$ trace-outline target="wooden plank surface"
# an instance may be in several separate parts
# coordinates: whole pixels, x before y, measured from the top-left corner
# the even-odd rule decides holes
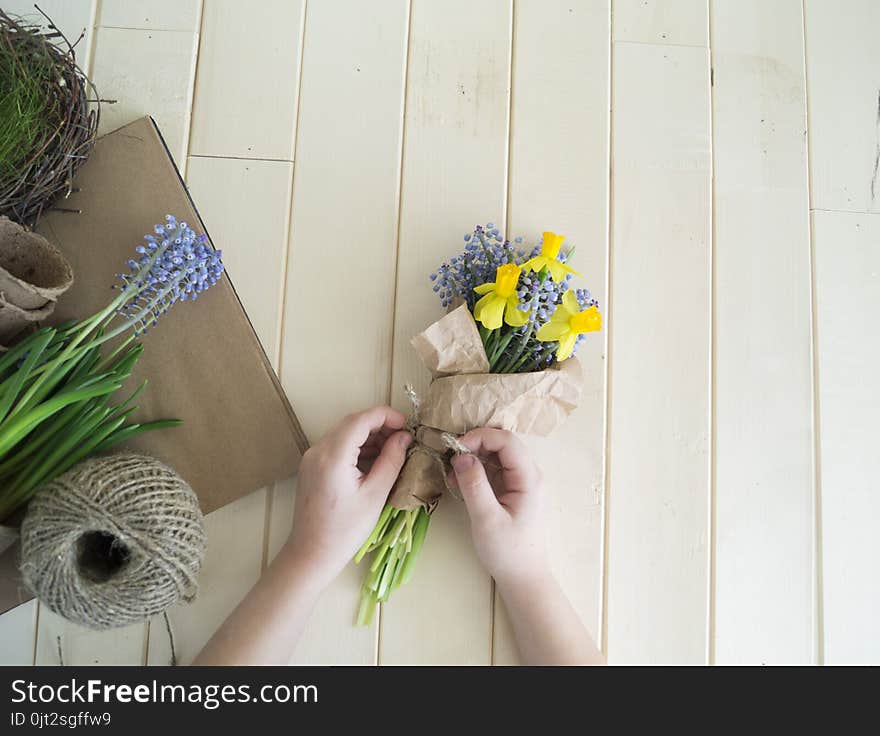
[[[877,29],[880,25],[880,7],[868,0],[851,0],[845,9],[813,0],[804,1],[813,223],[815,329],[820,503],[820,614],[822,618],[822,656],[827,663],[876,663],[880,657],[877,638],[871,634],[880,611],[880,586],[874,565],[879,551],[876,530],[880,513],[874,480],[878,473],[876,416],[880,400],[877,377],[880,351],[872,315],[877,311],[880,266],[876,245],[879,228],[877,217],[856,212],[878,212],[880,131]]]
[[[12,609],[0,617],[0,666],[30,665],[34,664],[34,650],[37,612],[39,604],[35,599]]]
[[[810,155],[812,190],[812,208],[862,212],[880,212],[880,76],[880,46],[877,41],[880,24],[880,4],[872,0],[848,0],[844,3],[830,3],[823,0],[805,0],[806,61],[809,90]]]
[[[408,3],[403,0],[372,5],[347,0],[310,4],[306,18],[300,115],[297,141],[281,372],[282,382],[311,441],[315,440],[347,413],[388,401],[397,224],[408,11]],[[296,662],[373,664],[376,659],[376,627],[353,627],[363,570],[351,565],[324,595],[298,648]],[[274,549],[280,544],[272,537],[269,545]]]
[[[704,46],[708,46],[708,0],[612,0],[614,40],[647,43]]]
[[[34,663],[38,665],[63,666],[118,665],[140,665],[144,663],[147,629],[147,624],[134,624],[117,629],[94,631],[67,621],[48,609],[45,605],[40,605]]]
[[[75,44],[75,54],[78,65],[88,74],[90,63],[94,21],[98,0],[40,0],[37,4],[43,12],[66,37],[71,44]],[[35,7],[34,0],[3,0],[3,10],[12,15],[18,15],[30,22],[45,25],[47,20]],[[77,42],[81,34],[85,35]]]
[[[707,657],[708,535],[711,330],[710,269],[710,118],[708,51],[702,48],[615,43],[613,60],[612,215],[612,273],[608,319],[611,380],[608,446],[609,512],[607,575],[607,654],[612,662],[705,662]]]
[[[108,27],[139,29],[185,31],[198,32],[202,4],[204,0],[149,0],[149,2],[132,2],[128,0],[100,0],[99,4],[98,25]],[[217,0],[206,0],[205,5],[210,8]]]
[[[243,3],[238,0],[207,0],[205,4],[198,72],[194,96],[191,153],[198,155],[227,156],[292,160],[296,122],[296,105],[299,82],[299,66],[305,0],[264,0],[254,3]]]
[[[198,595],[194,602],[173,607],[168,612],[178,664],[189,664],[201,650],[211,636],[255,583],[261,573],[263,554],[263,533],[266,510],[266,490],[258,490],[208,515],[205,520],[207,535],[207,553],[200,573]],[[171,643],[163,617],[157,616],[151,619],[147,664],[166,665],[171,662]]]
[[[199,35],[188,31],[162,31],[109,28],[96,28],[92,78],[102,98],[116,100],[115,104],[102,105],[99,133],[109,132],[145,115],[153,115],[178,167],[183,169],[186,161],[192,94]]]
[[[284,287],[284,273],[279,267],[285,256],[293,168],[290,162],[204,157],[190,157],[187,172],[187,184],[215,246],[222,251],[229,277],[270,360],[276,365],[279,352],[280,318]]]
[[[611,662],[877,662],[880,654],[871,635],[880,607],[877,577],[876,424],[880,351],[871,321],[878,304],[877,215],[880,184],[877,173],[880,6],[871,0],[803,1],[773,0],[551,0],[317,2],[269,0],[252,7],[229,1],[45,0],[39,3],[70,37],[89,30],[76,51],[104,98],[102,132],[147,113],[155,116],[181,169],[189,161],[192,190],[212,235],[224,249],[234,283],[313,440],[346,412],[392,398],[403,409],[401,384],[428,380],[408,344],[409,337],[442,314],[425,276],[461,246],[461,234],[487,218],[531,239],[547,226],[569,236],[586,282],[603,303],[607,331],[586,345],[586,401],[557,437],[531,443],[548,476],[553,561],[564,585],[590,628],[605,640]],[[445,502],[434,518],[416,578],[383,608],[381,626],[363,631],[350,626],[362,571],[351,566],[322,600],[294,661],[318,663],[509,663],[517,654],[503,610],[472,552],[464,508]],[[294,478],[211,515],[202,598],[171,613],[181,661],[190,660],[284,542],[293,516]],[[168,662],[170,651],[163,620],[102,634],[79,629],[33,603],[0,616],[0,661],[58,664],[58,635],[65,664]],[[316,322],[302,318],[319,303],[342,328],[343,339],[329,340]],[[356,297],[331,301],[319,257],[331,254],[333,288]],[[10,1],[3,8],[33,14],[32,2]],[[814,208],[811,276],[807,195]],[[609,77],[609,11],[615,44]],[[609,218],[612,241],[608,263],[605,236]],[[811,277],[815,323],[811,356]],[[608,192],[609,134],[613,174]]]
[[[463,247],[462,234],[481,221],[505,222],[512,8],[510,0],[493,0],[476,4],[462,0],[443,3],[415,0],[412,6],[406,108],[392,388],[393,403],[404,410],[403,384],[412,382],[418,392],[425,389],[429,377],[408,341],[444,313],[430,286],[427,275]],[[381,613],[380,663],[447,663],[488,664],[491,660],[493,592],[491,581],[478,562],[471,543],[467,516],[463,505],[447,498],[433,515],[413,579],[397,591]]]
[[[874,634],[880,613],[880,577],[877,573],[877,562],[880,557],[880,538],[877,533],[880,510],[877,479],[880,475],[880,458],[877,451],[877,418],[880,414],[880,339],[875,322],[880,306],[880,214],[813,212],[818,396],[821,447],[822,609],[824,624],[824,661],[831,664],[851,663],[876,664],[880,659],[880,639]]]
[[[223,251],[223,259],[234,287],[270,359],[276,365],[279,352],[280,316],[284,282],[281,268],[287,236],[293,164],[287,162],[201,157],[191,157],[187,172],[187,184],[216,247]],[[268,490],[264,489],[250,495],[241,512],[225,509],[206,520],[209,537],[209,556],[200,577],[202,592],[194,605],[178,607],[172,618],[179,658],[183,662],[193,658],[226,615],[257,580],[263,568]],[[170,644],[164,620],[156,616],[150,626],[150,663],[160,663],[170,658]],[[243,556],[236,574],[231,576],[222,565],[227,549]]]
[[[565,0],[520,0],[515,3],[510,151],[509,233],[534,243],[546,228],[564,234],[576,252],[573,263],[584,276],[576,280],[576,286],[590,288],[604,312],[607,262],[609,131],[609,1],[600,0],[572,3]],[[554,437],[526,439],[544,473],[551,552],[556,574],[594,636],[600,634],[602,578],[602,501],[604,478],[604,332],[590,339],[579,351],[586,380],[583,401]],[[496,601],[494,635],[494,663],[503,664],[517,662],[515,646],[500,596]],[[542,42],[551,35],[557,39],[551,46]]]
[[[801,0],[715,0],[712,7],[715,253],[715,660],[730,663],[809,663],[814,659],[813,488],[812,386],[809,212]]]

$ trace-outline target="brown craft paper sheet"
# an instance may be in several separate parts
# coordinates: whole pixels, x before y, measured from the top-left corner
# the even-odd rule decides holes
[[[582,369],[576,358],[571,358],[545,371],[515,374],[491,374],[483,345],[471,313],[462,304],[411,340],[425,366],[436,376],[421,399],[415,443],[405,466],[388,499],[394,507],[409,510],[423,506],[431,508],[447,489],[444,474],[449,467],[441,457],[449,454],[440,440],[443,432],[460,435],[476,427],[491,427],[526,434],[546,436],[556,429],[579,403],[583,385]],[[485,366],[481,372],[471,370],[477,364]]]
[[[205,514],[244,495],[294,474],[308,442],[235,292],[229,274],[194,302],[178,303],[143,339],[145,350],[129,385],[133,390],[145,377],[151,381],[139,398],[137,419],[181,418],[184,426],[145,434],[125,445],[125,449],[153,455],[177,470],[195,490]],[[85,317],[101,309],[115,294],[110,287],[147,232],[168,213],[188,223],[198,232],[208,232],[200,219],[152,119],[143,118],[101,138],[75,181],[79,190],[58,206],[82,210],[82,214],[51,212],[42,219],[37,230],[63,251],[74,267],[75,285],[59,300],[52,322]],[[21,588],[15,561],[17,546],[0,556],[0,612],[29,598]]]
[[[425,330],[412,338],[411,342],[423,363],[435,378],[455,374],[474,374],[487,373],[489,369],[489,362],[475,322],[466,305],[461,304]]]

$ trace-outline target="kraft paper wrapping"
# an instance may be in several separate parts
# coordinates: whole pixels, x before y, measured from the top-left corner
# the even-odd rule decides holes
[[[396,508],[410,510],[423,506],[431,512],[448,488],[446,480],[451,454],[442,440],[443,433],[460,435],[476,427],[492,427],[520,433],[546,436],[558,427],[579,403],[583,384],[581,367],[576,358],[570,358],[544,371],[518,374],[488,374],[489,363],[477,327],[466,305],[460,305],[410,341],[434,378],[411,421],[416,440],[411,447],[409,457],[389,497],[389,503]]]
[[[423,363],[435,377],[457,374],[484,374],[489,372],[489,362],[475,322],[466,305],[461,304],[421,333],[412,338],[411,342]]]

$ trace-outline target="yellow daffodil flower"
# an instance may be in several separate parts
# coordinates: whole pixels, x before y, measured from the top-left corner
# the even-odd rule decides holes
[[[509,263],[496,268],[496,282],[491,282],[475,287],[474,292],[484,295],[477,302],[474,308],[474,318],[486,328],[491,330],[498,329],[502,324],[502,318],[508,325],[516,327],[524,325],[528,320],[528,313],[523,312],[518,309],[519,300],[516,289],[521,272],[521,267],[515,264]]]
[[[546,267],[550,273],[554,281],[561,282],[567,272],[579,276],[580,274],[558,260],[559,252],[565,237],[546,230],[543,234],[543,239],[540,254],[530,259],[523,265],[524,269],[539,272]]]
[[[557,360],[561,362],[571,356],[578,335],[600,330],[602,325],[602,319],[597,307],[592,306],[582,310],[573,290],[567,290],[563,296],[562,304],[558,305],[550,320],[537,331],[537,339],[545,342],[558,341]]]

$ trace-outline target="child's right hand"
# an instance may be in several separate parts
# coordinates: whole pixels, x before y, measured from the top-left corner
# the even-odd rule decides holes
[[[467,433],[459,439],[474,455],[460,454],[452,458],[453,471],[449,479],[459,487],[470,517],[472,534],[477,554],[489,573],[501,585],[515,585],[545,578],[550,575],[545,546],[541,475],[522,441],[509,431],[481,427]]]

